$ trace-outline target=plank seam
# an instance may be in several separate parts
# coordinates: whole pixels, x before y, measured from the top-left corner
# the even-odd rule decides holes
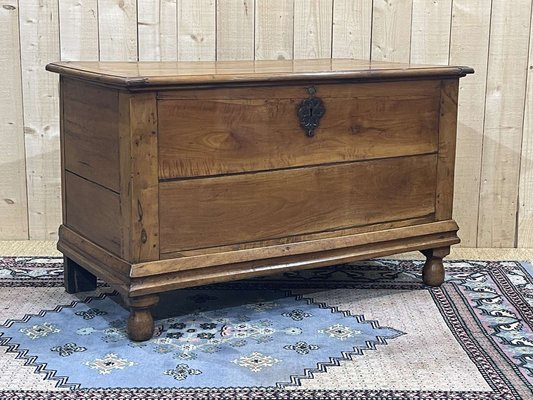
[[[19,55],[19,64],[21,69],[20,78],[20,93],[21,97],[20,101],[21,107],[21,113],[22,129],[21,133],[24,138],[25,134],[24,135],[25,120],[26,118],[24,110],[24,93],[22,73],[22,48],[21,25],[21,16],[20,9],[19,0],[16,0],[17,12],[18,37]],[[30,225],[29,192],[27,174],[27,164],[26,141],[22,139],[22,143],[24,158],[24,169],[23,174],[25,190],[26,214],[26,227],[27,225],[26,239],[29,240],[31,230]]]
[[[522,162],[524,142],[524,137],[526,133],[524,130],[525,124],[527,102],[528,86],[530,81],[529,66],[530,61],[529,56],[531,48],[531,30],[532,24],[533,14],[532,14],[529,22],[529,26],[528,30],[530,33],[528,36],[527,62],[526,69],[526,76],[524,88],[524,96],[522,118],[522,136],[520,144],[520,149],[519,153],[520,161],[518,165],[518,186],[516,203],[515,224],[514,248],[518,247],[519,240],[519,236],[520,208],[521,210],[520,201],[520,184],[522,169]],[[532,4],[530,0],[530,13],[531,15],[531,8]]]
[[[483,163],[484,153],[483,149],[485,141],[486,118],[488,87],[488,81],[490,58],[490,52],[492,36],[493,3],[493,0],[491,0],[490,9],[489,26],[487,50],[487,54],[485,78],[485,92],[483,106],[482,138],[481,145],[481,153],[480,164],[478,192],[478,214],[477,218],[476,231],[475,246],[478,247],[479,243],[479,229],[480,223],[481,195],[481,191],[483,175]]]

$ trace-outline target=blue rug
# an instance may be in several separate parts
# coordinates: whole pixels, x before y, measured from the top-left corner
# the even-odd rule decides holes
[[[533,393],[533,283],[530,264],[513,262],[506,263],[466,262],[448,263],[446,284],[439,288],[426,288],[420,281],[420,263],[384,260],[305,271],[286,273],[282,275],[176,291],[164,294],[158,307],[154,309],[156,333],[150,341],[139,343],[128,340],[125,329],[128,312],[122,305],[120,297],[101,283],[98,291],[79,296],[75,300],[16,319],[7,319],[0,327],[0,344],[45,381],[54,382],[55,392],[0,391],[0,398],[61,398],[68,392],[80,398],[165,398],[285,398],[290,399],[337,398],[525,398],[523,393]],[[338,296],[347,290],[371,292],[381,295],[428,292],[442,318],[489,389],[471,393],[467,391],[402,391],[385,387],[379,390],[300,389],[316,379],[367,357],[368,352],[379,352],[409,333],[399,326],[349,312],[349,302],[340,308]],[[47,287],[61,291],[61,262],[58,258],[0,258],[0,286],[14,290]],[[413,318],[425,318],[413,308]],[[472,335],[474,328],[483,334],[483,338]],[[376,371],[376,379],[387,370]]]
[[[381,327],[377,321],[366,321],[364,316],[352,316],[321,304],[316,304],[313,299],[273,290],[242,290],[237,292],[206,290],[180,290],[173,297],[164,299],[163,304],[172,305],[172,313],[178,316],[156,320],[157,336],[147,342],[131,342],[126,335],[127,311],[110,296],[96,298],[22,321],[11,321],[3,330],[2,345],[16,344],[18,350],[26,352],[36,359],[36,364],[46,365],[46,370],[54,371],[55,378],[62,381],[61,385],[74,388],[109,387],[231,387],[237,382],[245,386],[282,386],[293,383],[314,371],[320,371],[344,358],[348,359],[397,337],[403,333],[392,328]]]

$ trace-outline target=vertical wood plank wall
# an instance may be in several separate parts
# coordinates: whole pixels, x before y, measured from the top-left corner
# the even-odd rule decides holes
[[[405,62],[467,65],[476,68],[476,74],[461,80],[458,131],[455,204],[454,215],[461,227],[462,247],[533,247],[533,51],[532,0],[505,1],[501,0],[0,0],[0,149],[0,239],[56,239],[61,214],[60,203],[58,96],[58,76],[43,71],[46,63],[59,60],[175,60],[296,59],[341,57]]]

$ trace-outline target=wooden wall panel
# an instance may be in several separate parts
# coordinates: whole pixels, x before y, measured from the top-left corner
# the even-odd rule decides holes
[[[255,5],[254,0],[225,0],[221,1],[217,1],[216,39],[217,47],[217,60],[247,60],[254,59],[254,27]]]
[[[177,16],[176,5],[176,0],[137,0],[138,50],[140,61],[172,61],[177,59],[177,25],[176,20]]]
[[[293,54],[294,4],[292,0],[256,0],[255,31],[255,59],[262,60],[293,59]]]
[[[0,237],[6,239],[28,239],[27,202],[24,140],[23,129],[22,87],[19,35],[19,17],[18,2],[14,0],[1,0],[0,5],[0,129],[2,141],[2,147],[9,151],[3,152],[0,164]]]
[[[469,65],[475,69],[475,73],[460,80],[460,86],[456,156],[454,208],[454,216],[460,227],[459,235],[462,241],[460,246],[467,247],[477,247],[479,192],[480,182],[484,116],[485,110],[485,99],[491,6],[491,1],[483,0],[453,0],[453,16],[450,43],[450,64]]]
[[[371,47],[372,15],[372,0],[334,0],[332,35],[332,57],[340,58],[370,59]]]
[[[105,61],[137,61],[138,57],[137,28],[137,0],[99,0],[98,5],[99,39],[100,53],[100,60]]]
[[[530,42],[527,74],[526,101],[521,156],[519,191],[518,201],[517,236],[516,241],[517,247],[528,247],[533,248],[533,67],[533,22],[530,31]]]
[[[216,11],[215,0],[178,0],[178,36],[179,40],[178,49],[178,60],[204,61],[215,60],[216,56]]]
[[[373,0],[372,45],[371,60],[402,62],[409,62],[410,56],[411,29],[412,13],[412,0]]]
[[[98,0],[61,0],[59,3],[59,15],[60,27],[61,61],[78,60],[93,61],[98,60],[99,56],[98,23]]]
[[[58,1],[27,0],[19,2],[20,11],[21,62],[23,86],[24,126],[26,157],[27,185],[29,214],[30,239],[56,239],[61,216],[60,185],[59,117],[58,76],[44,71],[45,64],[60,59],[59,38]]]
[[[459,221],[462,246],[533,246],[533,130],[531,121],[533,109],[533,79],[527,66],[533,64],[533,36],[530,18],[531,0],[316,0],[0,0],[3,21],[0,53],[4,103],[0,107],[3,125],[2,136],[6,149],[0,183],[0,239],[13,238],[54,239],[60,219],[60,192],[57,76],[43,71],[46,62],[59,60],[207,60],[319,58],[342,57],[420,63],[447,63],[473,66],[477,73],[460,80],[454,208],[454,217]]]
[[[412,13],[411,45],[410,54],[410,62],[417,63],[448,64],[451,20],[451,14],[452,0],[435,0],[431,1],[423,0],[413,0]]]
[[[479,212],[478,247],[514,247],[516,238],[517,203],[524,109],[525,91],[531,11],[531,0],[517,0],[512,2],[494,1],[492,5],[486,98]]]
[[[312,1],[302,0],[294,0],[294,59],[301,59],[326,58],[331,58],[333,9],[333,0]]]

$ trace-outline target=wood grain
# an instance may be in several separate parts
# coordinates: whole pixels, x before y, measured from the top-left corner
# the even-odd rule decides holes
[[[64,104],[63,115],[63,135],[65,156],[64,165],[66,169],[116,192],[120,192],[119,173],[119,124],[118,91],[67,79],[63,81],[62,90]]]
[[[19,35],[19,13],[17,1],[0,1],[0,121],[3,153],[0,174],[0,233],[0,237],[6,239],[28,239],[28,207],[26,185],[26,164],[23,129],[22,84]]]
[[[130,281],[129,277],[130,269],[130,265],[116,255],[101,247],[64,225],[61,225],[59,229],[59,239],[57,247],[60,251],[92,273],[99,277],[116,289],[122,294],[127,294]]]
[[[377,60],[399,62],[408,62],[410,58],[411,32],[412,16],[412,0],[373,0],[372,27],[372,45],[371,60]]]
[[[137,24],[137,0],[99,0],[98,5],[99,39],[99,44],[100,60],[113,61],[137,61],[138,57]]]
[[[332,36],[333,0],[312,1],[302,0],[294,0],[294,48],[293,53],[295,59],[310,59],[331,58]]]
[[[349,58],[362,59],[366,60],[370,59],[371,47],[372,17],[372,0],[336,0],[333,2],[332,43],[332,58]]]
[[[121,234],[122,256],[125,260],[133,262],[153,260],[159,258],[158,171],[157,167],[158,153],[157,128],[157,109],[155,93],[150,93],[133,95],[122,92],[119,96],[120,122],[119,130],[120,140],[120,204],[122,216],[121,223],[122,230]]]
[[[293,0],[256,0],[255,31],[255,59],[260,60],[293,59],[294,15],[294,4]]]
[[[59,11],[61,55],[61,60],[99,60],[98,25],[98,0],[61,0],[59,3]]]
[[[61,218],[60,183],[59,100],[58,77],[47,73],[43,68],[47,63],[60,58],[59,39],[58,0],[43,2],[35,0],[19,1],[19,8],[21,59],[24,117],[24,126],[28,203],[28,216],[30,231],[29,239],[44,239],[53,240],[57,238],[57,231]]]
[[[120,208],[119,195],[109,190],[76,175],[66,171],[65,176],[66,216],[66,226],[77,232],[94,243],[117,255],[121,255],[120,214]]]
[[[334,246],[330,249],[313,253],[311,258],[309,254],[267,258],[257,261],[233,263],[197,269],[172,272],[131,279],[131,295],[142,295],[181,288],[267,275],[285,272],[312,268],[355,261],[375,256],[382,256],[404,251],[420,250],[435,247],[442,248],[458,243],[456,232],[457,226],[452,221],[450,227],[440,226],[437,233],[426,233],[415,227],[410,228],[415,235],[410,235],[404,231],[398,236],[391,235],[386,239],[381,235],[382,241],[371,240],[372,235],[351,238],[355,243],[364,241],[363,245],[354,244],[348,247]],[[153,267],[162,267],[171,266],[170,261],[163,261],[156,263],[151,263]],[[237,255],[226,255],[230,258]],[[336,240],[343,241],[343,237]],[[131,269],[135,271],[135,264]]]
[[[438,130],[439,142],[437,170],[437,181],[435,214],[436,220],[447,220],[452,219],[454,178],[455,156],[457,121],[458,92],[459,80],[443,80],[441,88],[441,100],[439,126]]]
[[[384,231],[404,227],[424,224],[434,222],[435,218],[434,214],[429,214],[422,217],[404,219],[382,223],[364,225],[343,229],[339,229],[315,233],[287,236],[280,238],[235,244],[198,249],[160,253],[160,259],[165,259],[180,258],[199,255],[242,250],[288,244],[310,241],[369,232]]]
[[[65,164],[65,156],[64,123],[64,107],[63,84],[68,78],[60,76],[59,90],[60,94],[59,102],[60,122],[60,151],[61,183],[61,202],[62,222],[66,221],[66,180],[65,175],[66,171]]]
[[[255,0],[225,0],[223,1],[217,1],[217,12],[216,27],[217,31],[216,38],[216,60],[254,60],[254,32]]]
[[[174,90],[162,90],[157,93],[157,99],[162,100],[178,99],[183,100],[255,100],[269,96],[278,99],[288,99],[301,98],[303,88],[307,99],[309,95],[307,88],[313,86],[320,89],[320,93],[314,93],[320,97],[335,98],[386,98],[392,96],[396,96],[408,99],[423,98],[427,97],[431,94],[440,95],[440,81],[428,79],[404,82],[399,79],[395,82],[379,82],[379,84],[360,82],[353,83],[349,78],[344,84],[338,84],[335,80],[332,84],[327,80],[323,83],[319,82],[309,85],[303,85],[296,82],[290,85],[275,85],[264,87],[242,88],[229,88],[222,85],[217,86],[215,90],[204,90],[190,89],[186,87]],[[395,91],[391,95],[391,90]]]
[[[227,99],[209,100],[211,94],[203,92],[204,100],[159,100],[160,153],[159,164],[159,177],[164,179],[193,176],[213,175],[347,161],[428,153],[436,151],[437,147],[438,102],[439,94],[438,82],[427,81],[414,83],[386,83],[376,90],[372,84],[315,86],[318,96],[323,100],[326,111],[313,138],[309,138],[300,127],[296,111],[298,104],[309,95],[304,87],[288,89],[268,88],[260,91],[245,89],[230,89],[218,95],[214,89],[211,97],[227,97]]]
[[[515,247],[518,189],[524,110],[527,63],[531,4],[531,0],[521,0],[513,2],[493,2],[491,21],[491,33],[487,79],[486,107],[483,146],[479,218],[478,246],[483,247]]]
[[[410,250],[422,250],[431,257],[423,271],[424,282],[438,286],[444,275],[440,254],[459,241],[455,222],[451,219],[458,85],[458,77],[472,71],[465,67],[426,67],[406,81],[405,69],[396,69],[396,64],[366,63],[388,72],[371,69],[361,72],[374,79],[360,82],[333,71],[310,88],[287,72],[283,80],[274,75],[267,79],[266,71],[244,70],[251,63],[214,63],[214,67],[239,71],[253,80],[239,82],[252,86],[235,88],[204,74],[204,87],[184,81],[180,89],[173,82],[143,91],[130,90],[131,74],[124,77],[125,88],[101,81],[105,75],[83,70],[83,63],[71,63],[82,75],[61,75],[62,142],[65,216],[58,247],[67,256],[66,289],[70,292],[93,287],[96,275],[117,288],[131,308],[127,328],[130,339],[147,341],[153,332],[153,318],[149,309],[162,291],[293,270],[317,267]],[[327,111],[313,137],[305,135],[295,114],[301,101],[312,96],[319,98]],[[192,63],[106,63],[115,79],[127,70],[149,68],[152,79],[166,79],[153,74],[166,69],[174,80],[172,72]],[[100,182],[110,179],[115,191],[69,171],[80,163],[78,172]],[[267,65],[278,69],[285,61],[273,60]],[[257,87],[257,73],[266,85]],[[437,74],[428,80],[427,70]]]
[[[433,213],[435,209],[435,195],[436,155],[428,155],[375,161],[254,174],[253,179],[246,175],[164,182],[159,185],[160,211],[161,252],[166,252],[259,240],[286,236],[288,231],[292,234],[301,234],[422,216]],[[395,191],[388,190],[394,181]],[[362,180],[366,182],[362,185],[357,185]]]
[[[178,50],[178,59],[188,61],[198,61],[215,60],[216,56],[216,0],[179,0],[178,5],[178,39],[179,43]]]
[[[476,73],[460,80],[456,158],[454,193],[454,207],[453,214],[461,229],[459,233],[462,247],[477,247],[478,223],[479,193],[480,182],[484,116],[485,112],[485,99],[491,6],[491,2],[483,0],[453,0],[453,15],[450,45],[450,63],[455,64],[467,63],[475,69]]]
[[[202,88],[215,86],[219,87],[223,84],[249,86],[253,83],[259,85],[270,85],[288,82],[305,81],[312,85],[327,79],[342,82],[346,79],[361,81],[416,79],[426,79],[460,77],[473,72],[472,68],[457,66],[438,66],[358,60],[338,59],[316,59],[314,60],[281,60],[194,62],[161,62],[145,63],[123,62],[58,62],[47,65],[47,70],[71,77],[95,81],[101,84],[117,87],[126,87],[129,91],[159,89],[163,87],[167,90],[178,88],[189,89],[196,87]]]
[[[138,51],[139,61],[156,61],[177,60],[177,55],[178,40],[177,33],[177,0],[137,0]]]
[[[224,249],[211,253],[204,253],[192,254],[178,258],[145,263],[139,263],[132,265],[130,276],[134,278],[222,265],[238,263],[261,259],[268,259],[319,252],[368,244],[384,242],[401,238],[407,238],[457,230],[457,226],[453,220],[436,222],[413,224],[409,226],[384,229],[378,229],[378,231],[362,231],[336,235],[331,237],[318,237],[293,243],[275,243],[247,249]]]

